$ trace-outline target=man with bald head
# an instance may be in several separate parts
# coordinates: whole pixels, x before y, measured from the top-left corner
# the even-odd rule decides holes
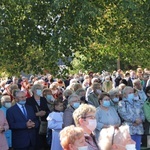
[[[16,104],[7,110],[6,116],[11,130],[12,130],[12,146],[14,150],[34,150],[35,143],[36,139],[36,132],[35,130],[38,126],[38,121],[36,117],[32,107],[28,105],[26,105],[26,94],[22,91],[18,91],[16,94]]]

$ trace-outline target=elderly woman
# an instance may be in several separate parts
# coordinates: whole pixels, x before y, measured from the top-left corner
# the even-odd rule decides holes
[[[0,110],[0,150],[8,150],[8,146],[6,138],[4,132],[5,134],[6,129],[7,131],[9,127],[8,124],[8,123],[6,119],[2,110]]]
[[[118,107],[118,103],[120,99],[120,92],[118,88],[115,88],[111,90],[110,89],[109,93],[111,100],[111,105],[114,106],[117,111]]]
[[[143,122],[145,119],[144,113],[143,110],[143,102],[142,102],[139,100],[134,100],[135,95],[134,94],[134,89],[132,87],[126,86],[123,91],[123,100],[119,102],[118,107],[118,111],[120,116],[124,121],[128,126],[129,124],[130,133],[131,137],[136,143],[136,150],[140,150],[141,144],[141,139],[144,132],[143,127]]]
[[[1,101],[2,107],[0,109],[1,110],[3,111],[5,117],[6,115],[6,113],[7,109],[11,107],[12,105],[10,96],[6,95],[4,95],[3,97],[2,95]],[[9,147],[12,147],[12,135],[11,130],[7,130],[5,133],[5,138],[6,136],[7,142]]]
[[[97,126],[95,130],[96,136],[97,140],[98,139],[100,131],[104,128],[109,128],[107,127],[112,126],[116,127],[120,126],[121,122],[120,117],[119,117],[117,112],[114,107],[113,108],[110,104],[110,97],[108,93],[102,93],[99,97],[100,106],[97,108],[96,113]]]
[[[98,144],[101,150],[136,150],[135,146],[135,142],[131,139],[131,137],[129,133],[129,128],[126,124],[125,126],[120,126],[119,128],[115,128],[112,126],[108,128],[105,128],[101,130]]]
[[[74,125],[74,121],[72,115],[74,111],[74,110],[78,108],[80,104],[80,100],[79,96],[74,93],[73,94],[69,96],[68,101],[68,107],[65,109],[63,117],[63,121],[64,125],[63,123],[64,127],[71,125]]]
[[[64,150],[88,150],[85,142],[84,133],[83,129],[79,127],[76,127],[72,125],[71,126],[65,127],[60,133],[60,138],[61,144]]]
[[[76,126],[77,126],[81,127],[84,131],[85,140],[88,147],[88,150],[99,150],[99,148],[95,139],[95,137],[93,133],[94,129],[95,130],[97,123],[95,117],[96,108],[94,106],[86,104],[82,104],[74,111],[73,116]]]
[[[26,104],[32,106],[33,110],[34,110],[35,114],[41,123],[41,121],[47,122],[47,120],[46,119],[49,113],[49,109],[47,105],[47,101],[45,97],[42,97],[42,92],[43,88],[41,84],[34,84],[32,87],[33,96],[29,98],[26,99]],[[40,149],[41,148],[46,148],[47,146],[46,137],[46,133],[43,133],[42,136],[40,132],[39,134],[40,129],[39,132],[37,129],[37,145],[36,150]]]

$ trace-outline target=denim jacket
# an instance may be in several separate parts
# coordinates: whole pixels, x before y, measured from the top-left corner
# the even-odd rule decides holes
[[[135,120],[139,118],[140,120],[141,118],[142,122],[144,122],[145,118],[143,108],[143,103],[140,102],[142,101],[137,100],[133,100],[133,101],[131,104],[127,99],[123,99],[123,100],[119,102],[118,107],[118,112],[120,116],[124,121],[123,120],[124,124],[130,125],[129,126],[130,134],[132,135],[139,134],[137,135],[142,135],[144,133],[143,124],[144,123],[140,123],[139,125],[135,125]]]

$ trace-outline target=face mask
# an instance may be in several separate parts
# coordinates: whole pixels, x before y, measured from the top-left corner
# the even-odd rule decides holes
[[[104,100],[103,102],[103,106],[106,107],[110,107],[110,101],[108,101]]]
[[[119,102],[119,98],[116,97],[112,99],[114,103],[115,102]]]
[[[88,146],[84,146],[82,147],[78,147],[78,150],[88,150]]]
[[[46,98],[48,101],[54,101],[54,97],[51,95],[47,95]]]
[[[134,98],[134,94],[132,93],[130,94],[128,94],[127,100],[131,103],[132,103]]]
[[[99,94],[103,93],[100,91],[102,90],[97,89],[96,92]]]
[[[135,145],[136,144],[127,144],[126,146],[126,150],[136,150]]]
[[[7,108],[10,108],[11,106],[11,102],[5,102],[4,106]]]
[[[22,100],[18,102],[20,105],[25,105],[26,101],[27,100]]]
[[[73,102],[73,108],[76,109],[79,107],[80,103],[79,102],[75,102],[74,104]]]
[[[91,131],[93,132],[95,129],[97,125],[96,119],[88,119],[88,123],[87,128]]]
[[[42,96],[42,90],[38,89],[37,88],[36,93],[38,96]]]

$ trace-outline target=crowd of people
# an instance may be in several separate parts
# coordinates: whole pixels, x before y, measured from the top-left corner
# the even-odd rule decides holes
[[[111,73],[107,71],[102,71],[102,73],[96,73],[90,72],[86,74],[81,72],[77,74],[70,75],[64,79],[54,78],[51,74],[41,75],[32,75],[29,77],[22,76],[18,77],[1,78],[0,85],[0,150],[79,150],[140,150],[141,146],[150,147],[150,144],[148,139],[150,134],[150,70],[147,69],[137,68],[137,70],[131,70],[124,72],[120,69]]]

